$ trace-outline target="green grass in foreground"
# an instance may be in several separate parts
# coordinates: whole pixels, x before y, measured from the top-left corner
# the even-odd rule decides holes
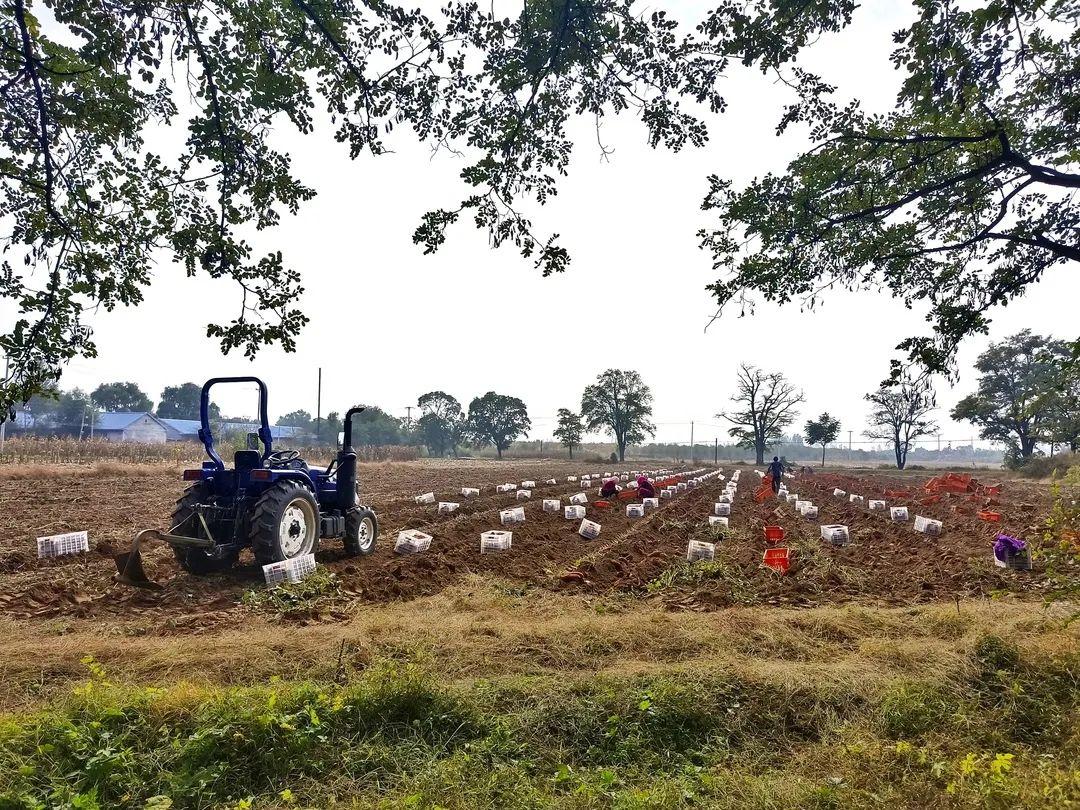
[[[224,807],[615,808],[1067,807],[1080,803],[1078,655],[1030,661],[998,637],[984,636],[975,647],[967,676],[947,682],[893,681],[880,687],[813,680],[796,686],[750,680],[722,671],[600,678],[520,677],[446,685],[414,666],[376,665],[349,686],[273,680],[264,687],[230,688],[179,685],[166,690],[112,685],[102,667],[89,660],[90,679],[60,704],[0,720],[0,808]]]

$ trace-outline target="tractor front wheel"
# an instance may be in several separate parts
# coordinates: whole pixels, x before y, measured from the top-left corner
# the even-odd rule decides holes
[[[343,543],[345,552],[350,556],[365,555],[371,554],[374,550],[378,532],[378,525],[376,515],[372,510],[365,507],[358,507],[346,513],[345,522],[345,532]]]
[[[280,481],[267,489],[258,500],[252,513],[249,529],[252,550],[258,563],[262,565],[294,558],[314,552],[317,546],[320,528],[319,509],[315,498],[307,488],[293,481]]]
[[[186,489],[183,495],[176,503],[172,516],[173,532],[181,529],[185,535],[202,538],[206,536],[202,523],[196,516],[196,504],[207,501],[211,495],[203,483],[196,483]],[[173,552],[180,566],[190,574],[201,576],[232,568],[238,558],[238,552],[232,551],[220,556],[201,548],[184,548],[173,546]]]

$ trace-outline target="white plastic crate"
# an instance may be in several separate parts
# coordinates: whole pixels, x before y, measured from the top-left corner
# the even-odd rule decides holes
[[[590,479],[582,479],[580,483],[581,489],[585,490],[591,487],[592,483]]]
[[[630,480],[628,475],[624,474],[623,474],[619,476],[619,480],[622,482],[627,482]]]
[[[272,563],[262,566],[265,581],[268,587],[274,587],[280,584],[295,584],[314,571],[316,567],[314,554],[305,554],[288,560]]]
[[[461,495],[466,498],[479,496],[480,492],[479,488],[463,487],[460,491]]]
[[[516,494],[516,500],[527,500],[531,499],[532,490],[524,489],[519,489]]]
[[[710,526],[721,526],[726,528],[729,527],[729,517],[723,516],[717,516],[713,515],[708,518]]]
[[[717,502],[722,503],[731,504],[733,501],[733,496],[729,493],[722,493],[718,498]]]
[[[689,540],[686,558],[688,562],[699,561],[710,561],[714,559],[715,555],[715,544],[696,540]]]
[[[578,480],[576,476],[567,476],[566,480],[568,483],[572,483],[577,481]]]
[[[545,480],[545,485],[549,486],[556,485],[557,483],[556,479],[552,478]]]
[[[787,494],[786,497],[786,502],[793,505],[799,501],[799,496],[796,494]]]
[[[812,518],[814,519],[818,518],[819,514],[819,507],[811,505],[804,508],[803,512],[803,516],[808,519]]]
[[[645,508],[643,504],[627,504],[626,509],[626,513],[627,517],[643,517],[645,513]]]
[[[532,490],[536,488],[536,482],[531,480],[523,480],[520,485],[522,489]]]
[[[415,503],[421,505],[432,504],[437,501],[433,492],[428,492],[414,497]]]
[[[505,493],[510,492],[516,490],[516,484],[509,483],[505,483],[496,486],[496,493]]]
[[[915,531],[934,536],[940,535],[944,526],[941,521],[917,515],[915,518],[914,527]]]
[[[511,549],[512,541],[512,531],[491,530],[481,533],[480,537],[481,541],[481,553],[507,551]]]
[[[585,518],[586,511],[584,506],[576,505],[570,505],[565,507],[564,508],[564,518],[570,520]]]
[[[88,532],[84,531],[79,531],[37,538],[38,558],[52,558],[66,555],[89,552]]]
[[[558,513],[561,508],[561,499],[544,499],[542,503],[542,511],[550,513]]]
[[[731,503],[714,503],[714,515],[719,516],[730,516],[731,512]]]
[[[674,491],[667,489],[665,489],[660,492],[660,497],[664,499],[671,499],[674,495]]]
[[[889,509],[890,515],[890,519],[895,522],[906,522],[909,518],[908,508],[903,506],[898,507],[892,507]]]
[[[871,499],[867,504],[868,508],[872,511],[886,511],[886,502],[883,500],[875,500]]]
[[[833,491],[833,495],[837,497],[843,497],[848,494],[843,490],[836,487]]]
[[[638,485],[636,481],[632,480],[627,482],[626,487],[628,489],[637,489]]]
[[[450,514],[456,511],[460,508],[460,504],[455,502],[439,502],[437,509],[438,514]]]
[[[594,539],[599,536],[601,529],[601,525],[587,519],[583,519],[578,530],[579,535],[587,539]]]
[[[394,548],[395,553],[420,553],[428,550],[432,540],[432,536],[418,530],[403,530],[398,533]]]
[[[849,502],[856,504],[861,504],[865,502],[864,496],[854,494],[849,495]]]
[[[525,522],[525,513],[523,507],[517,507],[500,511],[500,523],[504,525],[513,525]]]
[[[584,505],[588,503],[588,498],[586,493],[580,492],[570,496],[569,501],[571,504],[578,505]]]
[[[802,500],[797,500],[795,503],[795,509],[799,514],[803,514],[805,508],[812,505],[812,501]]]
[[[655,497],[647,497],[642,499],[642,505],[647,509],[653,509],[658,508],[659,504],[659,498]]]
[[[834,525],[822,525],[820,528],[821,534],[821,538],[836,545],[843,545],[847,543],[849,538],[848,526],[832,524]]]
[[[685,482],[678,482],[676,486],[678,492],[685,492],[688,488],[688,484]]]

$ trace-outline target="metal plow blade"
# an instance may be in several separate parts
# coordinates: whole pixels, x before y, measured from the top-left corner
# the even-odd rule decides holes
[[[117,572],[113,577],[114,582],[138,588],[150,590],[161,590],[164,586],[149,579],[145,572],[141,557],[141,545],[144,539],[163,539],[160,531],[155,529],[147,529],[137,533],[134,539],[130,550],[114,555],[114,560],[117,566]]]

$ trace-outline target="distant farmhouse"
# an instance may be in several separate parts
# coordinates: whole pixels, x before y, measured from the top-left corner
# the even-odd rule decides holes
[[[95,436],[112,442],[136,442],[152,444],[166,443],[168,436],[168,430],[161,419],[147,412],[105,412],[95,416],[93,430]]]
[[[151,444],[182,441],[198,441],[199,420],[161,418],[149,412],[105,412],[94,415],[92,424],[82,426],[82,435],[114,442],[133,442]],[[17,414],[13,427],[28,432],[41,433],[79,435],[81,426],[39,425],[27,414]],[[257,432],[260,426],[254,422],[227,422],[215,427],[215,433],[219,430],[226,435],[244,434]],[[310,434],[302,428],[273,425],[270,430],[274,439],[296,440],[309,438]]]

